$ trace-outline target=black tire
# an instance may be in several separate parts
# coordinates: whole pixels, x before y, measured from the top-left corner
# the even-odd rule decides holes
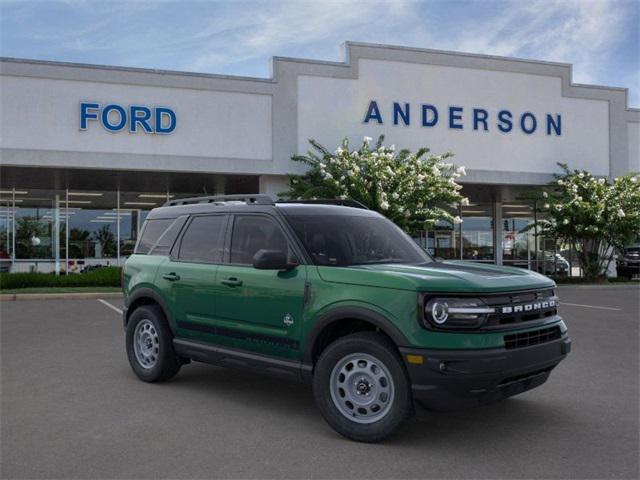
[[[330,344],[322,353],[315,366],[313,381],[313,390],[316,403],[322,415],[332,428],[342,435],[350,439],[363,442],[378,442],[388,437],[398,430],[404,421],[413,414],[413,405],[410,384],[405,368],[395,346],[387,337],[375,332],[360,332],[343,337]],[[390,375],[395,392],[383,417],[371,423],[358,423],[343,414],[332,397],[331,391],[332,373],[335,367],[347,357],[354,354],[363,354],[373,357],[381,362]],[[352,417],[357,417],[357,413],[352,413]]]
[[[174,350],[172,341],[173,337],[165,317],[161,309],[155,305],[144,305],[137,308],[132,312],[127,325],[126,334],[126,349],[129,362],[134,373],[142,380],[146,382],[160,382],[168,380],[175,376],[180,371],[181,363]],[[137,359],[134,346],[134,336],[137,326],[143,321],[150,321],[153,326],[152,330],[157,339],[154,348],[155,361],[151,367],[146,367]]]

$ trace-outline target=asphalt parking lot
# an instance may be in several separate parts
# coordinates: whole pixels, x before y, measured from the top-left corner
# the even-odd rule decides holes
[[[201,364],[187,365],[170,383],[149,385],[136,380],[126,361],[120,315],[97,300],[14,301],[1,303],[1,430],[2,478],[549,478],[638,478],[639,424],[639,320],[640,288],[626,287],[561,287],[562,311],[573,339],[573,352],[542,387],[494,405],[448,414],[423,412],[387,443],[372,445],[351,442],[338,436],[319,416],[309,387]],[[107,300],[117,306],[118,299]]]

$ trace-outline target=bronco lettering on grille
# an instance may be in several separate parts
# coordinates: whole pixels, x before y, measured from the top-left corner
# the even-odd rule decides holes
[[[530,303],[529,303],[512,306],[502,306],[502,314],[508,314],[521,312],[526,311],[528,312],[552,307],[555,307],[557,304],[556,300],[551,299],[547,301]]]

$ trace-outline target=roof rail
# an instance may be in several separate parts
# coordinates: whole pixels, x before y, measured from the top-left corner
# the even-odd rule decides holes
[[[163,206],[174,206],[205,203],[221,203],[234,201],[235,202],[245,202],[246,204],[269,205],[274,205],[273,199],[269,196],[264,194],[252,194],[248,195],[242,194],[237,194],[235,195],[220,195],[184,198],[167,201]]]
[[[369,210],[369,208],[360,202],[352,199],[303,199],[297,200],[292,199],[288,200],[281,200],[275,203],[290,203],[313,204],[317,204],[336,205],[349,207]]]

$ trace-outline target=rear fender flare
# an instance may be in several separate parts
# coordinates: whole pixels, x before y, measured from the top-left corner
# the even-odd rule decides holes
[[[176,326],[169,309],[163,297],[156,291],[148,287],[140,287],[129,295],[126,303],[127,309],[124,326],[126,327],[130,316],[133,311],[130,309],[130,305],[134,304],[139,298],[150,298],[160,307],[163,312],[171,330],[174,335],[176,334]]]

